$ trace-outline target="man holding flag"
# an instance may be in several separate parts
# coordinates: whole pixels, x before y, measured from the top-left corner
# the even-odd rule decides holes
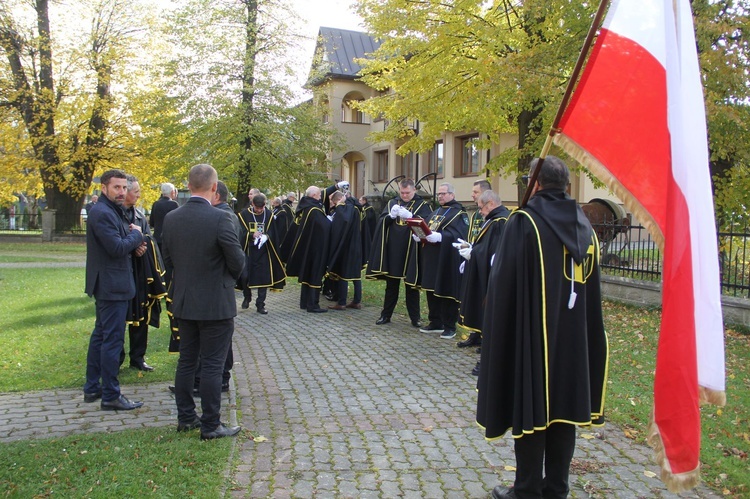
[[[532,170],[539,164],[538,182],[532,189],[533,196],[526,207],[513,212],[508,218],[490,275],[486,301],[494,306],[487,306],[482,330],[484,334],[478,384],[477,422],[484,428],[486,439],[500,438],[510,429],[515,440],[516,476],[513,489],[497,485],[491,497],[546,498],[566,498],[569,491],[568,474],[575,447],[576,425],[602,425],[608,354],[608,347],[603,323],[599,277],[599,245],[593,229],[579,206],[566,192],[569,181],[569,169],[560,159],[550,156],[542,164],[532,161]]]

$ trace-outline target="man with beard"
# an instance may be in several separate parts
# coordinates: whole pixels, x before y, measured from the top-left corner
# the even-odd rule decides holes
[[[421,287],[425,290],[427,296],[429,325],[419,330],[424,333],[441,333],[441,338],[450,339],[455,337],[459,311],[461,278],[459,271],[461,257],[452,246],[454,242],[467,237],[468,227],[468,216],[462,205],[456,201],[454,187],[449,183],[441,183],[437,191],[437,198],[441,206],[431,213],[427,221],[431,233],[427,235],[421,254],[423,274]],[[415,234],[412,239],[419,240]]]
[[[345,310],[346,308],[361,309],[361,300],[362,296],[361,277],[362,268],[361,217],[359,207],[356,199],[341,191],[337,190],[330,195],[330,202],[333,210],[332,214],[328,270],[328,277],[335,283],[336,289],[337,304],[328,306],[329,309],[338,310]],[[348,283],[353,281],[354,289],[354,296],[351,302],[347,304]]]
[[[516,473],[513,488],[498,486],[492,491],[492,498],[566,498],[569,491],[569,468],[575,450],[576,426],[602,425],[608,353],[602,315],[599,268],[599,246],[595,233],[580,207],[566,192],[569,181],[569,169],[559,157],[547,156],[542,164],[528,204],[509,215],[490,275],[486,298],[488,303],[482,328],[484,336],[478,386],[477,421],[484,429],[487,439],[500,438],[510,429],[514,438]],[[539,164],[539,159],[531,162],[532,173]]]
[[[286,279],[282,264],[277,253],[278,240],[277,223],[269,209],[265,206],[266,200],[265,195],[259,193],[252,198],[251,205],[248,209],[241,212],[239,219],[241,226],[240,240],[246,255],[246,263],[241,282],[244,299],[241,306],[246,310],[252,300],[252,289],[258,290],[255,304],[257,312],[264,315],[268,313],[265,304],[268,288],[279,285]]]
[[[496,255],[497,247],[502,235],[504,226],[510,212],[502,203],[500,197],[491,190],[484,190],[476,200],[483,222],[473,244],[457,242],[453,244],[459,249],[459,253],[467,262],[460,264],[463,269],[463,276],[459,323],[480,338],[483,318],[486,306],[485,297],[490,270]],[[479,361],[471,374],[478,375],[480,363]]]
[[[327,262],[330,230],[330,222],[324,210],[321,200],[321,189],[316,186],[309,186],[298,204],[295,214],[295,222],[297,226],[294,239],[290,244],[286,272],[288,277],[297,277],[301,285],[300,300],[300,308],[312,313],[323,313],[329,311],[319,306],[320,292]]]
[[[162,275],[163,264],[160,255],[152,238],[150,229],[145,217],[135,206],[140,197],[140,188],[139,183],[135,177],[127,174],[127,182],[128,188],[123,207],[126,220],[130,224],[139,225],[144,236],[144,243],[133,252],[132,258],[136,290],[136,294],[132,302],[128,322],[130,367],[143,371],[151,371],[155,369],[144,361],[147,347],[149,325],[158,328],[160,317],[160,298],[167,295]],[[120,357],[120,364],[124,363],[125,355],[124,349]]]
[[[121,394],[118,377],[119,369],[119,357],[123,348],[125,328],[129,304],[136,292],[133,274],[131,253],[142,245],[144,240],[140,227],[134,224],[128,224],[124,221],[122,207],[127,191],[126,174],[120,170],[108,170],[101,176],[102,196],[92,208],[87,221],[87,244],[85,292],[96,299],[96,322],[90,338],[87,356],[86,377],[84,388],[84,402],[90,403],[102,398],[101,410],[132,410],[144,405],[139,401],[131,401]]]
[[[389,201],[382,212],[373,237],[372,245],[365,274],[367,278],[385,279],[386,284],[383,308],[376,325],[388,324],[398,302],[400,282],[404,282],[406,307],[413,327],[421,327],[419,291],[417,287],[420,283],[420,244],[412,239],[412,231],[404,220],[415,217],[427,218],[431,211],[429,204],[417,194],[413,179],[404,179],[399,184],[399,196]]]

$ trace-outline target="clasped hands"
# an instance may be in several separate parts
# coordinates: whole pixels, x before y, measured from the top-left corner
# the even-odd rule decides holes
[[[470,260],[471,256],[472,248],[472,244],[458,237],[457,242],[451,244],[458,250],[461,257],[462,257],[466,260]]]
[[[253,237],[254,237],[254,241],[253,244],[259,249],[266,243],[268,239],[268,235],[258,232],[256,232]]]
[[[402,206],[398,204],[394,204],[389,212],[389,216],[393,219],[398,217],[405,218],[412,218],[413,214],[408,210]]]

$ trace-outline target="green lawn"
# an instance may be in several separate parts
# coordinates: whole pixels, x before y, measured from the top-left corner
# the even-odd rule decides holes
[[[62,439],[39,440],[0,445],[0,494],[12,497],[45,497],[49,495],[98,497],[149,494],[160,497],[214,497],[222,484],[221,471],[226,464],[230,447],[228,442],[219,442],[215,445],[202,445],[198,439],[179,439],[172,428],[149,430],[132,430],[110,434],[81,435]],[[80,388],[84,380],[85,354],[94,320],[94,302],[83,293],[83,268],[52,268],[48,269],[0,269],[0,393],[51,388]],[[610,365],[606,409],[607,419],[621,427],[629,438],[644,443],[652,402],[652,386],[660,311],[605,302],[605,319],[610,341]],[[705,482],[727,496],[748,497],[750,437],[750,338],[747,332],[729,329],[726,333],[727,407],[703,407],[702,477]],[[167,353],[169,334],[165,317],[159,330],[150,329],[148,362],[159,368],[148,374],[124,368],[121,381],[126,384],[166,381],[173,379],[176,356]],[[0,245],[0,256],[13,252],[41,258],[60,255],[83,258],[82,245]],[[373,309],[382,305],[384,283],[365,280],[363,287],[364,302]],[[72,467],[70,457],[74,452],[85,464]],[[402,299],[395,313],[406,314]],[[295,292],[296,285],[292,285],[284,292]]]

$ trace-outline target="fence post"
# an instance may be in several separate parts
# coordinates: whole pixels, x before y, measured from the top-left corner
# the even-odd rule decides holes
[[[56,209],[43,209],[42,212],[42,241],[47,242],[52,242],[56,227],[55,223],[56,217]]]

